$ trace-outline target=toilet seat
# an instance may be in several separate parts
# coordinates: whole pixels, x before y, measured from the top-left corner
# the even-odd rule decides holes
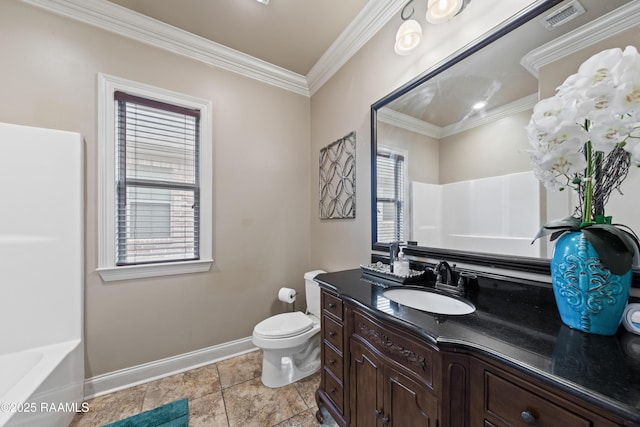
[[[312,329],[314,323],[310,317],[299,311],[275,315],[264,320],[257,324],[254,329],[254,336],[267,339],[274,338],[286,338],[298,335]]]

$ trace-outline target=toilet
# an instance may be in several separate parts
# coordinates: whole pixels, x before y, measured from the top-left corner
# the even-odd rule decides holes
[[[263,350],[262,381],[265,386],[275,388],[284,386],[306,377],[316,372],[320,366],[320,289],[317,283],[313,280],[316,275],[324,273],[321,269],[305,273],[304,277],[305,281],[307,312],[297,311],[275,315],[264,320],[257,324],[253,331],[252,340],[255,345]]]

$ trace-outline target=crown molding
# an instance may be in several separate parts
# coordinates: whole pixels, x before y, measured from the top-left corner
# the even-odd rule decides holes
[[[363,9],[314,66],[306,77],[254,57],[164,23],[105,0],[21,0],[26,3],[46,10],[161,49],[183,56],[302,95],[309,97],[325,83],[402,7],[403,0],[369,0]]]
[[[305,77],[185,31],[104,0],[21,0],[24,2],[63,16],[124,36],[180,55],[288,90],[302,95],[309,96],[308,84]]]
[[[391,0],[379,1],[369,0],[363,9],[309,71],[306,77],[309,83],[310,94],[313,95],[321,87],[361,48],[395,15],[400,11],[407,0]]]
[[[483,125],[496,121],[533,108],[538,100],[538,95],[534,93],[515,101],[488,111],[482,116],[474,117],[443,127],[438,126],[415,118],[409,115],[395,111],[386,107],[380,108],[377,112],[376,117],[379,121],[410,131],[437,139],[439,139],[449,136]]]
[[[387,107],[384,107],[377,110],[376,118],[380,121],[400,128],[420,134],[437,139],[442,138],[443,128],[425,121],[415,118],[411,116],[391,109]]]
[[[605,39],[638,25],[640,18],[640,2],[633,1],[592,21],[531,51],[521,59],[521,65],[527,69],[531,74],[538,78],[540,68],[544,66]]]

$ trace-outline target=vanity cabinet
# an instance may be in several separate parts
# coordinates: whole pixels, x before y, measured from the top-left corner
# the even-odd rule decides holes
[[[425,344],[420,339],[376,319],[351,305],[345,303],[334,293],[323,288],[321,295],[322,316],[321,373],[321,384],[315,396],[319,407],[324,406],[340,426],[360,426],[364,427],[385,426],[409,427],[414,426],[436,426],[439,412],[439,399],[441,376],[441,358],[436,348]],[[322,423],[322,416],[319,410],[315,417]]]
[[[370,347],[352,339],[350,343],[351,360],[350,379],[351,408],[352,426],[364,427],[381,426],[434,426],[438,409],[438,401],[428,388],[407,376],[404,370],[399,370],[387,364],[372,351]]]
[[[350,403],[351,425],[361,427],[384,426],[422,426],[429,427],[437,425],[439,400],[436,393],[439,383],[439,355],[436,349],[423,345],[408,335],[381,323],[347,305],[348,322],[354,327],[349,342],[350,364]]]
[[[589,410],[585,402],[579,402],[570,396],[554,391],[517,371],[498,366],[494,363],[471,357],[471,383],[470,392],[473,397],[471,404],[471,427],[524,427],[533,425],[543,427],[561,426],[566,427],[606,427],[623,425],[602,417],[597,409]]]
[[[532,425],[544,427],[588,427],[639,426],[630,421],[608,412],[595,404],[532,376],[521,370],[480,353],[470,347],[456,346],[449,349],[439,348],[409,329],[359,306],[323,288],[322,293],[322,366],[321,383],[316,395],[318,407],[325,407],[340,426],[367,427],[524,427]],[[322,422],[321,410],[316,417]]]
[[[345,362],[346,335],[344,331],[344,309],[342,300],[335,294],[323,288],[321,294],[321,305],[322,309],[321,322],[321,335],[322,339],[321,346],[321,383],[316,395],[318,406],[324,405],[339,425],[343,427],[348,425],[345,401],[345,372],[348,366]],[[315,415],[319,422],[324,421],[319,410]]]

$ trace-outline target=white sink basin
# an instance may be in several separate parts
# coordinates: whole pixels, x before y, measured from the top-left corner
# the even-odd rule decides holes
[[[472,313],[476,310],[474,305],[457,298],[426,290],[407,288],[393,288],[383,291],[383,295],[389,299],[403,305],[424,311],[437,314],[454,315],[463,315]]]

